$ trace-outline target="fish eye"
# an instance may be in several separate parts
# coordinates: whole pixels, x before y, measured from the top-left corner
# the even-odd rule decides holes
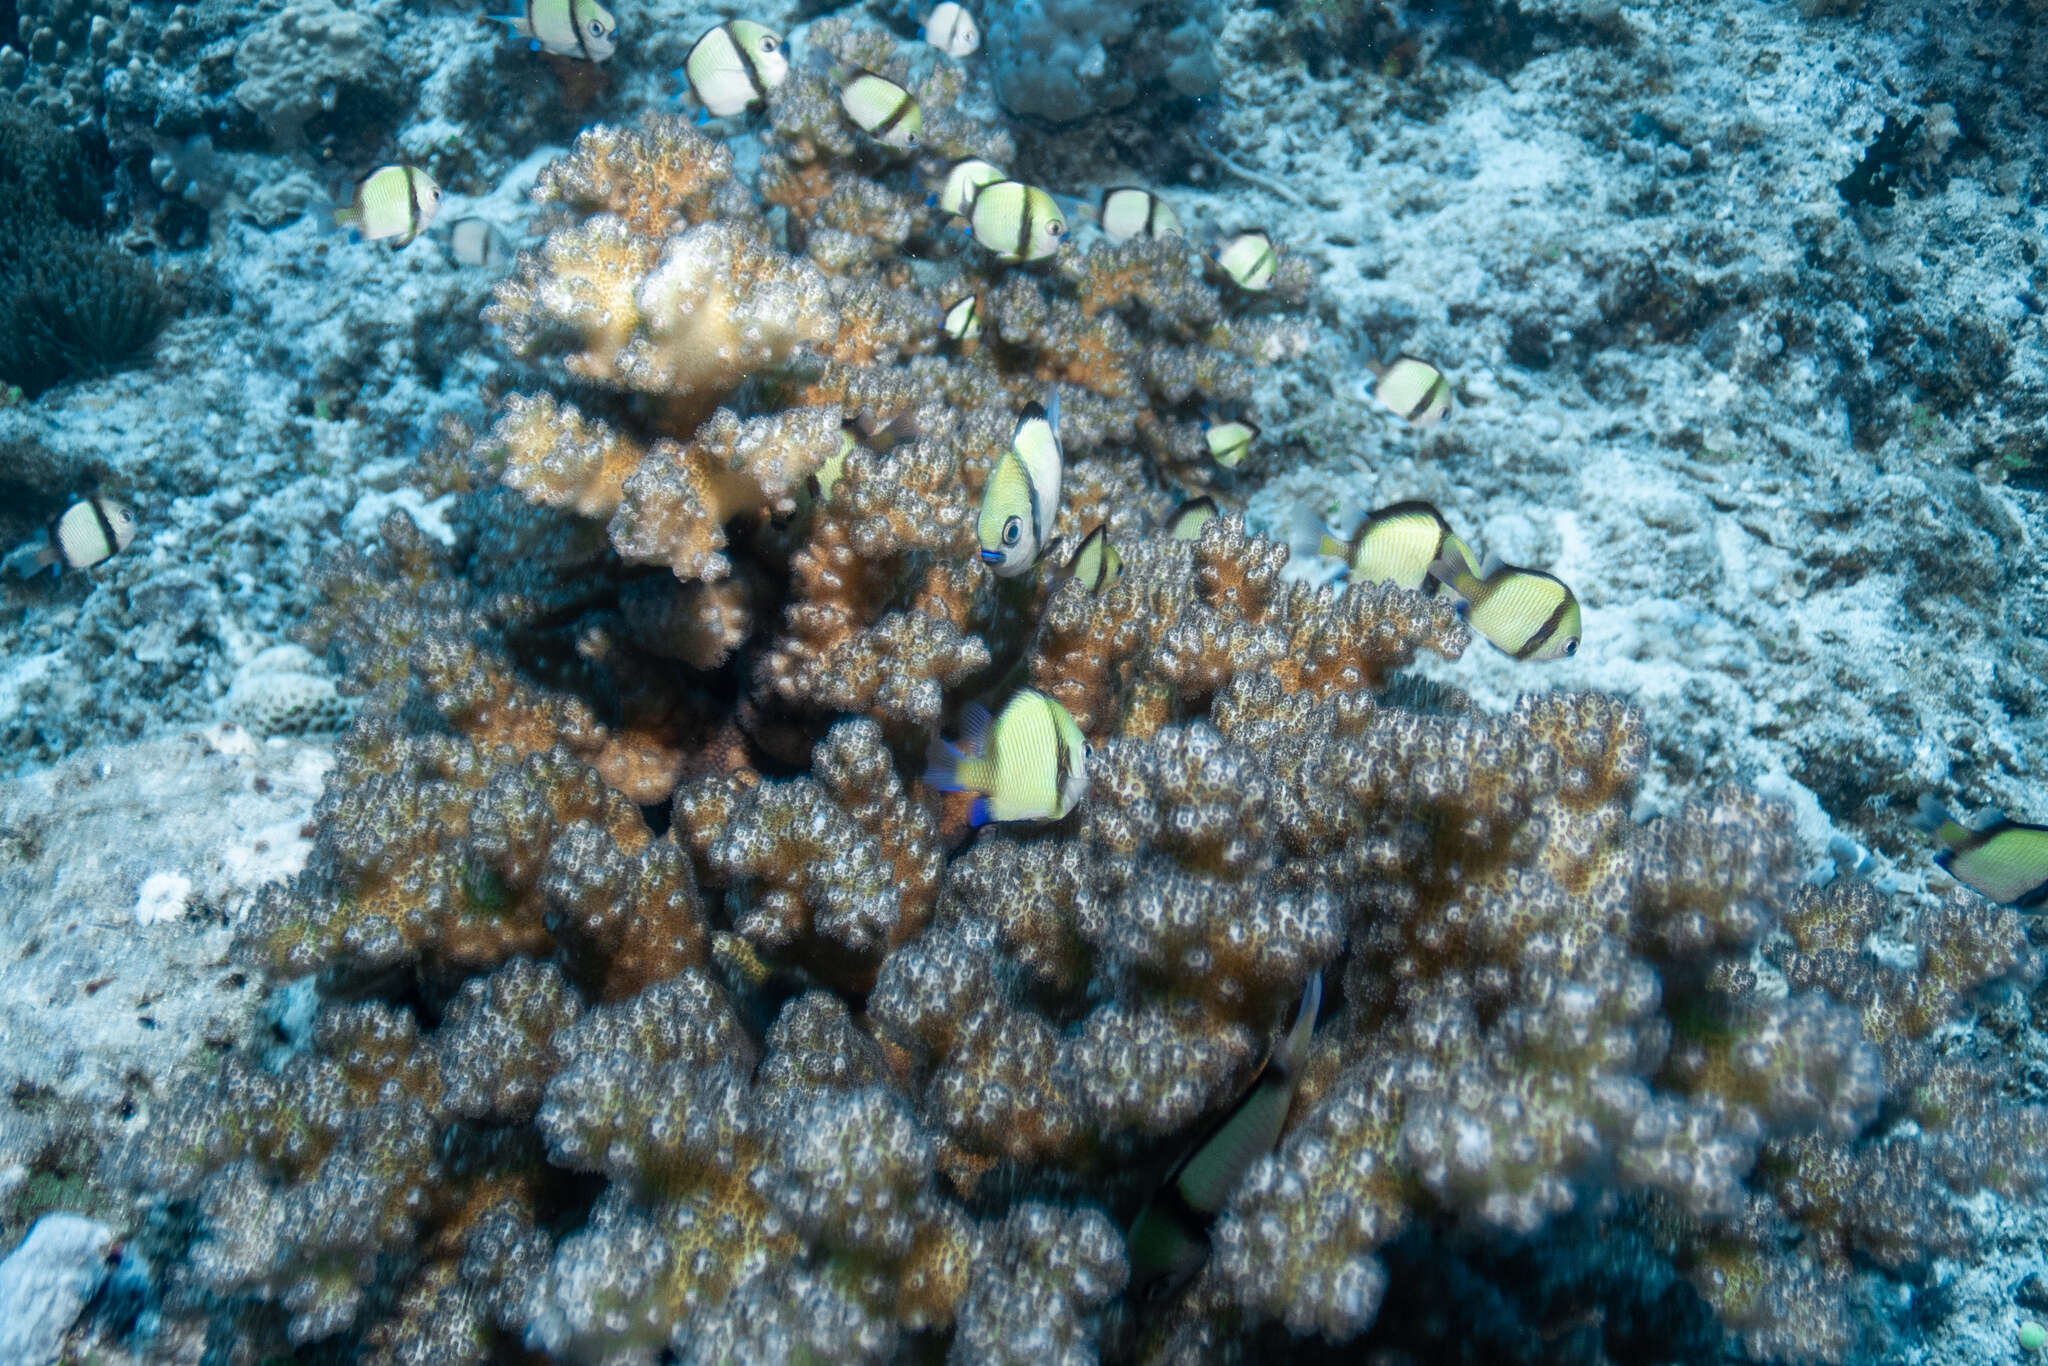
[[[1048,230],[1049,234],[1056,237],[1062,235],[1066,230],[1066,226],[1063,221],[1055,220],[1048,224]]]
[[[1579,639],[1575,637],[1568,640],[1565,647],[1564,654],[1568,657],[1576,654],[1579,644]]]
[[[760,50],[764,53],[772,53],[777,49],[778,43],[776,38],[772,36],[764,36],[760,42]]]
[[[1003,527],[1001,537],[1002,543],[1007,547],[1013,547],[1018,543],[1021,537],[1021,522],[1020,518],[1013,516],[1006,520]]]

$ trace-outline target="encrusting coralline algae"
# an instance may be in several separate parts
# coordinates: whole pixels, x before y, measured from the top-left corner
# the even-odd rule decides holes
[[[1851,1270],[1871,1263],[1908,1279],[1969,1238],[1948,1193],[2038,1184],[2041,1116],[2001,1100],[1997,1066],[1936,1045],[1980,985],[2038,978],[2017,917],[1961,896],[1907,926],[1862,883],[1807,888],[1785,813],[1732,787],[1643,826],[1628,815],[1648,752],[1640,714],[1596,693],[1532,696],[1500,716],[1402,672],[1424,653],[1457,658],[1469,637],[1447,603],[1383,585],[1320,591],[1282,581],[1288,551],[1222,516],[1185,542],[1159,530],[1173,484],[1207,480],[1201,405],[1246,394],[1249,366],[1294,342],[1290,316],[1205,277],[1177,243],[1100,245],[1035,274],[1003,270],[923,217],[921,184],[857,139],[821,78],[799,70],[770,97],[757,204],[722,150],[673,117],[590,131],[536,188],[552,224],[491,306],[509,344],[561,387],[508,399],[486,433],[453,432],[428,475],[456,497],[452,548],[395,514],[375,555],[335,557],[316,626],[361,695],[304,873],[251,917],[240,949],[279,980],[315,974],[322,1004],[308,1046],[269,1064],[241,1055],[167,1105],[125,1164],[195,1230],[166,1269],[165,1325],[232,1361],[318,1344],[367,1362],[639,1361],[1226,1359],[1274,1342],[1406,1331],[1389,1279],[1475,1238],[1506,1242],[1584,1220],[1693,1288],[1754,1357],[1835,1360],[1887,1330],[1852,1313]],[[1172,1159],[1241,1094],[1316,972],[1326,1003],[1281,1147],[1251,1170],[1213,1227],[1208,1265],[1167,1303],[1129,1303],[1122,1231]],[[966,807],[904,776],[963,702],[1027,681],[1065,706],[1093,747],[1088,798],[1060,824],[966,832]],[[1006,587],[975,560],[972,510],[1019,407],[1055,384],[1063,398],[1068,532],[1108,522],[1125,568],[1103,591],[1049,573]],[[811,39],[914,88],[939,156],[1005,153],[872,30],[819,24]],[[859,445],[822,499],[803,489],[847,422],[913,414],[915,435],[885,450]],[[1472,1322],[1498,1360],[1540,1359],[1557,1312],[1523,1305]],[[973,350],[937,343],[941,301],[980,293],[987,332]],[[1876,932],[1903,933],[1913,961],[1870,951]]]

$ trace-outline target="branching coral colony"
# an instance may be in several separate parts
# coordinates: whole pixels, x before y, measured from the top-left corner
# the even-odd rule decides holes
[[[1981,983],[2034,975],[2016,918],[1959,901],[1904,930],[1866,888],[1795,889],[1795,845],[1779,812],[1731,790],[1638,829],[1626,814],[1646,749],[1638,716],[1600,695],[1543,695],[1500,717],[1397,677],[1421,649],[1456,657],[1468,636],[1444,603],[1386,586],[1314,591],[1278,581],[1287,552],[1221,517],[1187,543],[1155,529],[1178,487],[1202,482],[1201,404],[1245,397],[1248,366],[1291,345],[1295,323],[1204,275],[1180,243],[1128,242],[1009,270],[925,215],[923,182],[944,158],[1009,156],[1003,138],[954,114],[947,68],[917,78],[878,32],[819,25],[838,58],[908,83],[923,105],[926,159],[897,159],[847,125],[826,82],[800,70],[772,95],[758,184],[737,183],[728,152],[675,118],[588,132],[536,189],[554,224],[490,309],[513,350],[563,376],[560,392],[521,395],[441,469],[453,487],[475,470],[452,554],[394,516],[378,557],[337,564],[321,624],[366,699],[319,812],[315,858],[254,917],[244,948],[279,979],[317,973],[321,1004],[309,1045],[268,1063],[231,1056],[212,1085],[176,1099],[132,1156],[135,1177],[197,1215],[165,1311],[235,1361],[324,1340],[351,1360],[483,1363],[531,1352],[570,1362],[1198,1359],[1265,1332],[1356,1338],[1383,1312],[1382,1248],[1405,1229],[1535,1230],[1569,1209],[1640,1220],[1754,1354],[1833,1359],[1856,1338],[1843,1290],[1858,1263],[1905,1274],[1966,1238],[1946,1193],[2039,1180],[2040,1118],[1998,1103],[1992,1067],[1932,1044]],[[1202,1270],[1164,1303],[1132,1304],[1122,1231],[1173,1158],[1244,1090],[1312,974],[1327,1000],[1285,1137],[1223,1208]],[[963,811],[906,775],[962,703],[1028,682],[1065,704],[1093,745],[1088,798],[1058,825],[992,827],[965,844]],[[999,584],[975,558],[972,512],[1020,405],[1059,390],[1069,459],[1063,530],[1108,523],[1125,567],[1102,591],[1050,572]],[[974,291],[987,324],[978,346],[939,344],[940,304]],[[819,498],[805,488],[852,422],[869,435]],[[1916,970],[1864,950],[1879,927],[1917,944]]]

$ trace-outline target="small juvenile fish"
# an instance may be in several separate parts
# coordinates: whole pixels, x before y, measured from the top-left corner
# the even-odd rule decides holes
[[[1275,1048],[1250,1090],[1215,1128],[1183,1157],[1132,1224],[1127,1241],[1131,1265],[1130,1287],[1143,1300],[1157,1300],[1177,1293],[1201,1268],[1209,1256],[1211,1226],[1237,1185],[1256,1160],[1272,1151],[1281,1137],[1312,1037],[1321,1001],[1321,974],[1310,979],[1289,1032]]]
[[[1266,232],[1253,230],[1238,234],[1216,250],[1214,259],[1238,286],[1250,292],[1263,292],[1271,288],[1277,268],[1277,256],[1273,245]]]
[[[1944,871],[1989,900],[2021,909],[2037,909],[2048,904],[2048,826],[2017,823],[1998,813],[1980,829],[1972,830],[1958,822],[1930,796],[1923,796],[1916,824],[1931,833],[1943,847],[1934,860]]]
[[[969,229],[976,241],[1008,263],[1042,260],[1058,251],[1067,234],[1067,220],[1052,195],[1041,189],[1013,180],[1004,180],[982,187],[968,207]]]
[[[1210,454],[1224,468],[1236,468],[1243,460],[1260,431],[1255,425],[1244,421],[1229,421],[1218,423],[1204,423],[1204,432]]]
[[[916,100],[901,84],[864,70],[856,70],[839,89],[840,101],[845,112],[862,130],[885,144],[900,150],[911,150],[918,146],[923,114]]]
[[[1097,524],[1083,539],[1066,567],[1067,574],[1077,579],[1093,593],[1099,594],[1115,584],[1122,577],[1122,558],[1108,538],[1105,524]]]
[[[693,95],[703,107],[703,117],[729,117],[764,104],[768,92],[780,85],[788,74],[787,52],[782,37],[760,24],[736,18],[713,27],[700,36],[686,56],[682,72]]]
[[[1445,554],[1429,566],[1429,574],[1466,600],[1468,622],[1495,646],[1519,660],[1549,660],[1575,654],[1580,642],[1581,610],[1573,592],[1561,579],[1542,571],[1488,562],[1476,576],[1463,555]]]
[[[826,501],[844,472],[846,458],[851,454],[858,444],[852,431],[843,425],[837,450],[823,461],[806,479],[806,488],[814,504]]]
[[[1106,236],[1118,244],[1137,236],[1154,240],[1182,235],[1181,224],[1175,212],[1156,194],[1139,186],[1115,186],[1103,191],[1097,215],[1098,222]]]
[[[1203,496],[1188,501],[1177,508],[1168,520],[1168,531],[1171,539],[1192,541],[1199,537],[1202,527],[1219,514],[1218,509],[1212,498]]]
[[[1407,421],[1418,426],[1426,426],[1442,419],[1450,411],[1451,399],[1449,380],[1435,366],[1412,356],[1402,355],[1383,368],[1377,370],[1372,392],[1376,398]]]
[[[1431,576],[1431,568],[1440,558],[1462,563],[1472,574],[1478,573],[1471,552],[1435,506],[1419,499],[1391,504],[1368,513],[1345,544],[1324,530],[1319,540],[1319,554],[1345,559],[1352,582],[1388,582],[1405,589],[1435,592],[1440,582]]]
[[[595,0],[526,0],[522,14],[490,16],[507,24],[529,41],[533,50],[600,64],[615,52],[617,24],[613,14]]]
[[[49,524],[41,541],[27,543],[6,557],[6,567],[25,579],[47,566],[60,575],[63,569],[86,569],[103,562],[132,544],[136,529],[132,514],[120,504],[96,495],[73,504]]]
[[[451,257],[464,266],[489,268],[504,265],[511,258],[511,247],[497,227],[484,218],[471,217],[458,220],[450,227],[449,246]]]
[[[934,6],[919,34],[928,43],[956,59],[967,57],[979,49],[981,42],[981,32],[975,20],[962,5],[947,0]]]
[[[354,226],[363,240],[399,239],[394,244],[403,249],[430,225],[441,202],[441,191],[427,172],[414,166],[395,164],[376,168],[355,184],[351,206],[334,210],[334,222],[341,226]]]
[[[946,305],[943,323],[943,330],[958,341],[972,340],[981,336],[982,326],[977,297],[971,293]]]
[[[985,186],[1006,180],[1006,173],[991,163],[977,158],[969,158],[953,164],[938,190],[926,201],[948,215],[959,217],[967,215],[977,193]]]
[[[1069,713],[1056,701],[1035,689],[1023,688],[1014,695],[992,722],[988,710],[974,703],[963,709],[958,747],[935,736],[928,750],[927,784],[940,791],[973,791],[983,794],[971,807],[969,820],[976,827],[991,821],[1041,821],[1061,819],[1084,799],[1088,784],[1086,762],[1091,750]]]
[[[1063,470],[1063,453],[1058,435],[1059,402],[1055,389],[1050,412],[1035,401],[1027,405],[1019,419],[1009,448],[998,459],[987,482],[977,526],[980,557],[998,577],[1016,577],[1029,571],[1043,555],[1057,519]]]

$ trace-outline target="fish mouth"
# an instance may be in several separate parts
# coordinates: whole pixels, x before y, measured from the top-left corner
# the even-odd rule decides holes
[[[1001,562],[1003,557],[1000,552],[985,550],[979,552],[981,560],[985,563],[993,564]]]

